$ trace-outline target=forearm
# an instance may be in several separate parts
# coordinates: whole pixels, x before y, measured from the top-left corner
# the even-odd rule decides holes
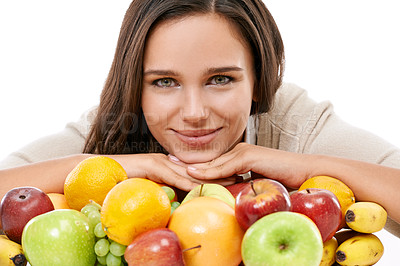
[[[40,162],[18,167],[0,170],[0,198],[2,198],[7,192],[13,188],[23,186],[31,186],[39,188],[46,193],[53,192],[63,193],[63,188],[65,179],[70,171],[81,161],[91,155],[80,154],[52,160]],[[0,230],[1,228],[1,220],[0,222]],[[0,211],[0,217],[1,215],[1,209]]]
[[[90,155],[81,154],[60,158],[26,165],[18,167],[0,170],[0,183],[1,181],[0,194],[1,199],[11,188],[22,186],[33,186],[38,188],[47,193],[54,192],[63,193],[63,185],[66,177],[71,170],[81,161]]]
[[[360,161],[351,160],[334,157],[314,155],[310,155],[310,161],[312,165],[310,177],[318,175],[327,175],[337,178],[342,181],[351,188],[355,195],[357,201],[371,201],[379,203],[381,205],[387,210],[390,217],[400,223],[400,210],[397,206],[397,203],[400,202],[400,192],[398,191],[400,188],[400,169],[387,167],[375,164],[368,163]]]
[[[245,173],[249,171],[278,181],[282,183],[287,187],[297,189],[308,178],[320,175],[325,175],[334,177],[342,181],[352,189],[358,201],[370,201],[377,202],[385,208],[391,218],[400,223],[400,208],[397,207],[397,203],[400,202],[400,169],[387,167],[376,164],[330,156],[311,154],[302,154],[273,149],[243,143],[237,145],[234,149],[210,162],[200,164],[192,165],[187,170],[190,175],[200,180],[211,180],[231,176],[235,174]]]

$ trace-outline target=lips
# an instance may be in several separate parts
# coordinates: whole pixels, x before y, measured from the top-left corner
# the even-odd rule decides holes
[[[222,128],[218,128],[216,129],[212,129],[190,130],[174,130],[175,133],[178,138],[179,139],[183,142],[190,146],[202,146],[207,144],[213,141],[219,133]]]

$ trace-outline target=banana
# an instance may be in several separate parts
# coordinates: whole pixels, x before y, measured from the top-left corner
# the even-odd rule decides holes
[[[334,236],[336,239],[338,243],[338,247],[339,246],[345,241],[348,239],[357,235],[362,235],[362,233],[355,231],[351,229],[341,229],[340,231],[336,232]]]
[[[328,240],[323,243],[323,254],[322,259],[320,263],[320,266],[331,266],[335,261],[335,253],[338,246],[338,243],[335,237],[332,237],[332,238]]]
[[[383,254],[384,250],[383,244],[378,237],[372,234],[362,234],[350,238],[342,243],[336,250],[336,262],[342,265],[346,265],[350,266],[357,265],[372,265],[379,261]]]
[[[19,244],[15,242],[10,240],[6,237],[1,236],[0,239],[0,265],[3,266],[16,266],[14,265],[21,266],[26,265],[27,263],[25,256],[23,255],[22,246]]]
[[[387,213],[385,209],[377,203],[371,202],[358,202],[349,206],[346,211],[345,215],[345,219],[348,226],[352,229],[359,232],[364,233],[372,233],[377,232],[384,228],[387,218]]]

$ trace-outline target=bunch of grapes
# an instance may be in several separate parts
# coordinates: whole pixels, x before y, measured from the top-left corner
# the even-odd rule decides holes
[[[126,261],[125,261],[123,256],[126,248],[126,246],[118,243],[108,238],[102,226],[100,219],[100,214],[101,206],[92,200],[90,203],[89,203],[81,209],[81,212],[87,216],[89,220],[89,230],[93,230],[93,232],[96,238],[96,242],[94,246],[94,250],[97,257],[97,265],[118,266],[123,265],[127,265]]]
[[[92,201],[81,209],[81,212],[87,216],[89,220],[89,230],[92,230],[96,238],[96,242],[94,246],[94,250],[97,257],[97,265],[117,266],[126,265],[127,264],[124,258],[124,253],[127,246],[118,243],[108,238],[102,226],[101,221],[101,217],[100,213],[101,209],[101,205],[93,201]],[[175,191],[171,188],[167,186],[162,186],[162,188],[166,193],[171,202],[171,214],[181,203],[174,201],[175,197]]]

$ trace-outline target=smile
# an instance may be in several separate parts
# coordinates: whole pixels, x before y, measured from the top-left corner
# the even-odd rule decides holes
[[[190,146],[196,146],[196,147],[205,145],[213,141],[219,133],[220,132],[222,128],[217,128],[219,129],[213,129],[191,130],[180,130],[174,131],[179,140]]]

